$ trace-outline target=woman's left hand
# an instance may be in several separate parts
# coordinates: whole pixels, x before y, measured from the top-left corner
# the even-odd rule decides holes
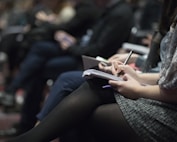
[[[60,43],[60,47],[64,50],[67,50],[68,48],[76,43],[76,39],[71,35],[67,33],[64,31],[57,31],[55,34],[54,38],[56,38],[54,39]]]
[[[139,98],[139,94],[138,92],[141,87],[143,87],[139,82],[134,79],[134,78],[127,74],[125,74],[121,77],[123,77],[123,81],[117,81],[109,80],[109,83],[113,88],[124,96],[131,99],[137,99]]]

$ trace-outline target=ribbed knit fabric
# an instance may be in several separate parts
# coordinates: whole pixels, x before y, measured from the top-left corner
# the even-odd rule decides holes
[[[140,137],[146,142],[177,142],[177,104],[175,105],[168,104],[161,102],[147,99],[143,99],[133,100],[125,98],[119,94],[115,94],[115,97],[125,117],[129,124]]]

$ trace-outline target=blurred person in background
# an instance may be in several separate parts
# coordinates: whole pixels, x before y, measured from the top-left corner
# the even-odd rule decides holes
[[[7,84],[11,78],[15,75],[18,70],[20,64],[28,52],[31,45],[34,41],[49,38],[48,32],[46,32],[46,25],[53,25],[53,23],[55,23],[50,20],[44,21],[37,19],[41,16],[38,16],[39,13],[48,14],[55,14],[55,20],[60,20],[60,23],[65,23],[71,19],[74,15],[75,12],[73,7],[70,3],[63,0],[47,1],[45,0],[38,2],[35,0],[27,1],[29,0],[17,0],[13,1],[7,0],[9,1],[14,4],[12,5],[10,10],[8,10],[6,18],[4,18],[5,23],[6,23],[2,31],[0,45],[0,51],[6,53],[8,57],[9,69],[9,78],[7,78]],[[64,10],[66,6],[68,10]]]
[[[129,34],[130,31],[134,21],[131,8],[126,2],[121,0],[122,1],[109,1],[109,3],[108,7],[104,7],[107,2],[105,1],[96,1],[102,8],[106,8],[102,16],[96,25],[94,26],[93,31],[93,35],[91,35],[90,42],[86,40],[85,42],[81,42],[81,43],[80,47],[74,46],[73,50],[77,50],[73,53],[77,55],[83,55],[80,53],[82,53],[93,56],[98,55],[100,55],[104,57],[108,57],[109,56],[117,51],[117,48],[121,47],[121,45],[124,41],[128,40]],[[87,38],[91,33],[92,32],[87,32]],[[28,98],[32,99],[32,95],[28,95]],[[91,48],[91,50],[87,50],[87,46]],[[120,32],[121,34],[123,30],[124,35],[120,34]],[[57,35],[62,33],[58,32]],[[60,71],[61,72],[61,68],[58,68]],[[44,48],[44,45],[40,47]],[[85,34],[83,37],[86,38]],[[35,89],[35,93],[37,94],[36,91]],[[126,10],[126,14],[124,13]],[[110,34],[112,35],[110,38]],[[111,47],[111,49],[109,48],[107,47]],[[86,51],[88,52],[84,52],[84,50]],[[39,87],[39,85],[35,87]],[[64,50],[67,50],[67,46],[66,49]],[[23,104],[26,105],[26,104],[27,103]],[[104,42],[105,44],[102,43]],[[30,110],[29,108],[28,111]]]
[[[25,79],[26,81],[19,86],[21,89],[21,87],[25,90],[25,94],[24,103],[21,110],[21,118],[19,124],[16,125],[10,129],[3,131],[1,131],[1,136],[11,136],[19,134],[24,132],[33,127],[36,121],[36,113],[40,110],[41,104],[41,102],[43,98],[43,94],[46,83],[46,79],[48,79],[48,76],[53,78],[60,73],[60,71],[64,70],[64,71],[72,68],[76,68],[75,64],[69,65],[66,63],[63,68],[62,66],[61,68],[57,67],[56,63],[60,63],[61,61],[62,63],[65,58],[65,57],[61,60],[56,60],[58,62],[55,62],[55,59],[53,60],[54,62],[49,62],[46,66],[44,70],[46,70],[45,73],[42,72],[38,74],[34,73],[34,76],[29,78]],[[64,30],[71,34],[79,39],[81,35],[85,34],[87,29],[91,28],[93,24],[95,24],[96,21],[100,14],[100,10],[91,2],[93,1],[76,1],[77,3],[75,7],[76,12],[74,17],[69,22],[64,24],[55,25],[48,26],[50,24],[47,24],[47,32],[48,30],[54,35],[56,31],[60,30]],[[54,36],[50,39],[45,39],[45,37],[41,40],[43,41],[48,40],[46,41],[54,42]],[[18,78],[24,75],[21,75],[28,72],[24,71],[22,71],[21,69],[19,74],[17,78]],[[71,58],[67,59],[67,56],[65,61],[70,62],[76,62]],[[34,66],[34,64],[32,64],[32,68],[40,66],[40,64],[35,64],[38,66]],[[4,108],[8,108],[8,106],[4,104]],[[33,58],[29,58],[30,60],[37,59],[32,57]],[[14,81],[16,85],[16,81],[15,78],[13,81]],[[26,66],[25,62],[22,66]],[[44,50],[46,48],[40,47]],[[57,51],[53,53],[57,54]],[[32,70],[28,69],[26,70],[30,71]],[[11,130],[15,130],[16,131],[11,131]],[[39,52],[40,54],[40,50],[39,48]],[[45,36],[44,32],[43,35]],[[14,84],[13,82],[11,85]],[[32,41],[34,41],[33,38]],[[32,52],[33,54],[33,49]],[[32,101],[33,103],[30,102]]]

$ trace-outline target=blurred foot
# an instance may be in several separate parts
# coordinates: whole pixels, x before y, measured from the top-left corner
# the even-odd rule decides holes
[[[17,136],[19,133],[17,129],[12,127],[13,128],[11,128],[4,130],[0,130],[0,136],[1,138],[5,138],[10,137]]]
[[[20,135],[23,133],[24,133],[28,130],[23,130],[18,127],[18,125],[14,125],[14,126],[8,129],[2,130],[0,130],[0,138],[4,138],[13,137]]]
[[[0,92],[0,105],[2,105],[2,101],[4,96],[4,93],[2,92]]]
[[[2,98],[0,100],[1,100],[1,104],[5,107],[14,107],[15,105],[15,95],[10,93],[4,92],[2,92],[1,96],[2,94]]]

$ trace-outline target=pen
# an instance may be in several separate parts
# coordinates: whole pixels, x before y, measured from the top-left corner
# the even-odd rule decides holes
[[[131,50],[128,55],[126,59],[123,64],[124,65],[126,65],[128,62],[133,52],[133,50]],[[105,85],[101,87],[103,88],[111,88],[111,85],[107,84],[109,85]],[[119,76],[125,73],[122,71],[118,73],[117,76]],[[101,62],[103,65],[106,64],[107,63]],[[105,65],[105,66],[106,66],[107,65]],[[103,64],[103,63],[104,63],[104,64]]]
[[[107,84],[109,85],[105,85],[101,87],[104,89],[105,88],[111,88],[111,85]]]
[[[126,65],[128,62],[133,52],[133,50],[131,50],[128,55],[126,59],[123,64],[124,65]]]
[[[128,62],[133,52],[133,50],[131,50],[128,55],[126,59],[123,64],[124,65],[126,65]],[[123,71],[121,71],[116,75],[119,76],[124,74]]]

